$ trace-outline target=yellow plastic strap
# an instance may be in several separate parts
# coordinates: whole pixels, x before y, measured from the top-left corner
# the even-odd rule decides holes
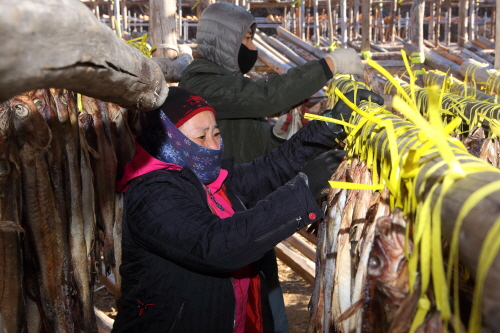
[[[425,60],[425,56],[424,53],[419,52],[415,52],[411,54],[410,59],[413,64],[423,64]]]
[[[382,184],[376,184],[372,185],[366,184],[351,183],[334,181],[329,181],[330,186],[333,188],[343,189],[356,190],[366,190],[379,191],[383,190],[385,186]]]
[[[372,53],[369,51],[361,51],[361,53],[364,59],[368,60],[372,59]]]
[[[304,116],[305,119],[318,120],[330,122],[338,124],[345,126],[354,128],[356,126],[351,124],[350,123],[335,119],[328,117],[321,116],[309,113],[305,113]]]

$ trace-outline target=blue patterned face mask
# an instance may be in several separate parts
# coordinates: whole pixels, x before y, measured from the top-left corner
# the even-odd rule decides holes
[[[184,167],[189,167],[205,185],[211,183],[216,180],[220,173],[223,150],[223,142],[221,136],[220,143],[220,149],[216,150],[200,146],[189,139],[174,125],[161,109],[159,109],[141,113],[141,124],[143,128],[139,144],[150,154],[157,159],[167,163],[172,163]]]

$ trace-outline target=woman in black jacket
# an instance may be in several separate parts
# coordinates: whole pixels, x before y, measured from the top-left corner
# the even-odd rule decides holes
[[[259,270],[258,260],[278,243],[295,232],[324,216],[314,199],[327,184],[327,180],[345,155],[341,152],[328,152],[343,134],[342,127],[312,120],[292,138],[269,154],[246,164],[234,165],[230,161],[222,160],[223,143],[215,119],[215,111],[200,97],[180,88],[172,87],[162,108],[142,114],[142,130],[134,159],[127,164],[124,177],[117,185],[117,190],[126,191],[125,198],[122,244],[123,254],[120,270],[122,278],[122,293],[113,332],[218,332],[273,332],[273,324],[266,293],[266,278]],[[306,163],[320,155],[315,162],[328,160],[324,174],[307,175]],[[345,109],[340,108],[344,118],[348,119]],[[338,119],[339,110],[330,112]]]

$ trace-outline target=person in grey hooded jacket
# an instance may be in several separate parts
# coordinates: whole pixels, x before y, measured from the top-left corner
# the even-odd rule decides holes
[[[251,69],[257,59],[257,52],[252,40],[256,27],[255,19],[252,14],[241,7],[225,2],[211,4],[203,11],[197,27],[197,49],[202,58],[195,59],[185,70],[178,85],[203,96],[217,111],[217,121],[226,143],[224,158],[235,157],[235,163],[245,163],[265,154],[277,145],[273,143],[270,127],[265,117],[276,114],[303,101],[324,87],[335,73],[363,75],[364,67],[358,54],[352,49],[340,49],[328,54],[325,58],[311,61],[301,66],[294,67],[284,74],[271,76],[267,79],[253,80],[242,75]]]

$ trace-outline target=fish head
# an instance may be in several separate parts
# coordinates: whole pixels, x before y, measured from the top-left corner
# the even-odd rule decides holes
[[[52,134],[49,127],[44,118],[38,111],[43,106],[43,102],[33,97],[33,92],[28,92],[16,96],[8,101],[13,112],[13,122],[17,133],[18,145],[21,147],[27,142],[37,149],[44,149],[48,147],[52,139]]]
[[[372,248],[368,265],[368,270],[369,278],[376,281],[376,288],[378,292],[386,296],[392,302],[396,305],[400,303],[409,293],[408,277],[408,262],[406,258],[406,244],[405,222],[401,212],[396,211],[390,216],[385,216],[378,219]],[[407,247],[411,252],[411,243]]]

